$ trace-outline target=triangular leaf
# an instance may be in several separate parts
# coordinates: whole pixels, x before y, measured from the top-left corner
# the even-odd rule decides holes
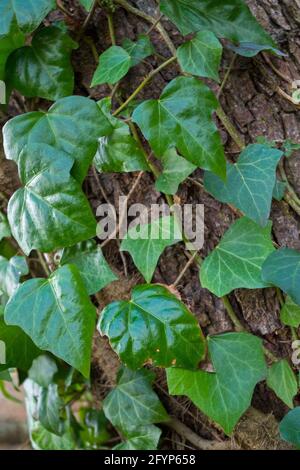
[[[141,62],[144,59],[153,54],[155,50],[150,40],[149,36],[141,34],[143,35],[139,35],[137,41],[134,42],[129,39],[125,39],[122,43],[122,47],[127,51],[131,58],[131,66],[134,66]]]
[[[175,149],[168,149],[165,153],[160,159],[163,164],[163,170],[159,177],[156,180],[155,186],[157,190],[165,194],[174,195],[178,190],[179,185],[192,173],[193,173],[197,167],[180,156],[179,156]]]
[[[270,367],[268,371],[267,384],[285,404],[291,408],[293,408],[293,399],[297,393],[298,389],[298,385],[296,377],[287,360],[283,359],[275,363]]]
[[[298,328],[300,324],[300,306],[293,302],[291,298],[287,297],[284,305],[281,310],[280,315],[281,322],[286,325]]]
[[[119,46],[112,46],[101,54],[99,58],[99,64],[93,76],[91,87],[105,83],[114,84],[126,75],[130,68],[131,64],[131,58],[129,54],[126,50]]]

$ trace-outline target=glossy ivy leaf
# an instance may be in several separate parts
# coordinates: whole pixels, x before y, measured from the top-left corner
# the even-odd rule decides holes
[[[148,35],[142,35],[139,35],[137,41],[134,42],[127,38],[122,42],[122,46],[125,51],[130,55],[131,59],[131,66],[134,66],[141,62],[144,59],[153,54],[155,50]]]
[[[29,272],[28,266],[25,257],[15,256],[9,259],[9,260],[1,256],[0,257],[0,290],[9,297],[12,295],[17,288],[19,284],[21,277],[27,275]]]
[[[259,46],[263,46],[263,50],[274,50],[277,52],[275,43],[269,35],[260,25],[250,11],[244,0],[224,0],[221,2],[217,0],[162,0],[160,3],[161,10],[178,28],[182,34],[186,35],[190,33],[205,30],[213,31],[218,37],[228,39],[236,44],[253,43]],[[243,56],[243,50],[239,51]]]
[[[285,192],[287,188],[287,184],[285,182],[279,181],[277,178],[273,191],[273,198],[277,200],[277,201],[281,201],[283,199]]]
[[[292,444],[298,449],[300,450],[300,407],[296,407],[287,414],[283,419],[280,424],[280,430],[281,438],[288,442]]]
[[[126,75],[130,68],[131,64],[131,57],[126,50],[119,46],[112,46],[101,54],[99,58],[99,64],[93,76],[91,87],[102,84],[106,83],[111,84],[115,84]]]
[[[25,42],[25,37],[23,33],[18,29],[15,23],[11,27],[9,34],[2,36],[0,33],[0,80],[4,80],[5,76],[5,72],[6,64],[8,58],[13,51],[23,46]]]
[[[114,302],[105,307],[99,321],[98,328],[101,334],[108,336],[111,346],[125,364],[134,369],[141,367],[147,362],[162,367],[178,366],[194,369],[203,357],[205,352],[205,345],[201,330],[196,319],[182,302],[163,286],[157,285],[140,285],[133,290],[131,300]]]
[[[186,395],[210,418],[220,424],[226,434],[230,435],[239,419],[250,405],[254,389],[257,383],[264,379],[266,372],[266,367],[262,345],[262,341],[258,338],[247,333],[226,333],[208,338],[208,347],[215,372],[207,372],[203,370],[193,371],[175,368],[167,370],[167,378],[170,395]]]
[[[89,298],[78,270],[74,265],[66,265],[57,270],[47,279],[35,278],[25,282],[21,285],[5,307],[5,320],[8,324],[20,326],[32,339],[40,349],[49,351],[80,371],[85,377],[89,377],[92,337],[95,324],[95,309]]]
[[[57,365],[54,360],[48,355],[41,355],[34,360],[30,369],[28,373],[28,377],[43,388],[47,388],[53,381],[55,375],[58,371]]]
[[[9,121],[3,128],[4,146],[6,157],[17,162],[21,152],[26,144],[37,143],[47,144],[52,146],[59,150],[69,153],[75,162],[72,171],[72,175],[81,183],[86,175],[89,167],[96,152],[99,138],[112,132],[112,128],[110,123],[95,102],[87,98],[79,96],[71,96],[59,100],[51,106],[47,113],[36,111],[17,116]]]
[[[32,341],[29,336],[25,334],[21,328],[14,326],[10,326],[6,324],[2,315],[0,315],[0,340],[4,342],[6,346],[6,354],[5,365],[0,365],[0,369],[13,368],[17,368],[23,371],[27,371],[31,366],[34,359],[41,354],[41,352]]]
[[[149,170],[149,166],[141,149],[131,134],[128,125],[124,122],[112,116],[110,112],[111,110],[111,101],[109,98],[105,98],[98,103],[98,104],[103,113],[111,123],[112,128],[112,132],[107,136],[99,138],[98,147],[94,160],[94,164],[98,171],[103,173],[118,172],[146,171]]]
[[[39,30],[33,37],[31,45],[20,48],[11,54],[7,62],[7,75],[10,87],[15,88],[27,97],[39,97],[54,101],[58,99],[72,94],[74,86],[74,74],[70,59],[71,50],[78,46],[60,26],[51,26]]]
[[[162,156],[170,147],[176,146],[181,154],[192,163],[204,169],[211,170],[222,178],[226,176],[226,166],[224,152],[219,133],[212,119],[212,114],[218,107],[217,99],[208,87],[196,78],[190,77],[178,77],[170,82],[164,90],[159,100],[154,100],[145,101],[135,109],[132,117],[134,122],[138,124],[145,137],[158,157]]]
[[[262,268],[262,278],[264,282],[277,286],[287,294],[288,294],[293,301],[298,305],[300,305],[300,291],[299,287],[300,283],[300,252],[296,250],[287,248],[283,248],[278,250],[277,250],[268,257],[265,261]]]
[[[163,165],[163,170],[159,177],[156,180],[155,187],[158,191],[169,195],[173,195],[177,193],[179,185],[192,173],[193,173],[197,167],[177,154],[176,149],[172,148],[167,150],[164,154],[160,159]]]
[[[139,224],[129,229],[121,244],[120,251],[128,251],[132,257],[135,264],[138,269],[142,274],[148,283],[151,281],[159,259],[166,247],[173,245],[182,240],[182,234],[178,224],[174,216],[166,216],[158,218],[149,224]]]
[[[132,428],[167,421],[169,418],[157,395],[152,389],[151,385],[155,377],[152,371],[144,369],[134,372],[124,367],[119,370],[118,379],[118,385],[108,394],[103,403],[103,408],[105,415],[110,422],[122,432]]]
[[[4,238],[9,237],[11,236],[11,232],[7,218],[0,210],[0,241]]]
[[[93,4],[93,0],[79,0],[80,4],[88,11],[90,11]]]
[[[64,249],[60,263],[62,265],[69,264],[73,264],[77,266],[89,295],[92,295],[99,291],[109,284],[117,278],[110,268],[103,255],[100,246],[93,240],[87,240],[89,241],[82,242],[70,248]]]
[[[276,181],[276,167],[283,153],[277,149],[273,149],[263,145],[255,144],[248,146],[241,154],[236,164],[227,163],[227,180],[224,182],[211,173],[206,172],[204,180],[205,189],[220,201],[232,204],[243,212],[244,214],[255,222],[262,226],[266,225],[270,214],[273,191]]]
[[[13,235],[27,256],[34,248],[43,252],[50,252],[60,248],[70,246],[75,243],[95,236],[96,230],[96,221],[86,198],[79,185],[70,175],[70,171],[73,165],[73,160],[66,154],[47,145],[39,144],[30,144],[22,152],[19,159],[19,174],[24,187],[16,191],[8,203],[8,217]]]
[[[280,315],[281,322],[286,325],[291,326],[297,328],[300,326],[300,306],[293,302],[291,298],[287,297],[284,305],[281,310]]]
[[[219,82],[219,71],[222,55],[222,51],[223,49],[221,44],[213,32],[209,31],[202,31],[197,33],[194,38],[180,46],[177,50],[177,57],[180,65],[183,71],[191,74],[214,79],[215,81]]]
[[[275,363],[269,368],[268,373],[267,380],[267,384],[284,403],[291,408],[294,407],[293,403],[293,399],[297,393],[298,389],[298,385],[296,377],[287,360],[283,359]]]
[[[56,5],[54,0],[39,0],[38,2],[35,0],[1,0],[0,5],[0,16],[1,20],[0,25],[0,36],[9,34],[12,26],[17,27],[22,31],[26,33],[30,33],[35,30],[51,10],[55,8]]]
[[[58,391],[58,384],[49,384],[48,388],[42,388],[39,403],[39,407],[38,412],[39,420],[42,426],[48,431],[59,436],[61,436],[64,432],[64,422],[60,417],[60,413],[64,405],[63,401],[60,397]]]
[[[249,219],[243,217],[235,222],[226,233],[219,244],[205,260],[201,267],[200,274],[200,279],[202,287],[206,288],[219,297],[223,296],[238,288],[245,288],[252,289],[268,287],[268,282],[262,278],[261,274],[262,266],[268,255],[274,251],[273,244],[271,238],[271,222],[263,229]]]
[[[121,443],[114,447],[114,450],[124,451],[125,450],[156,450],[158,445],[159,440],[162,432],[159,428],[153,425],[149,425],[147,426],[135,427],[122,433],[126,440],[126,441]]]

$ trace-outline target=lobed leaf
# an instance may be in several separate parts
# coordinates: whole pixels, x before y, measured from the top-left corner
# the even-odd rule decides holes
[[[147,426],[135,427],[130,430],[126,430],[123,434],[127,440],[121,443],[114,447],[114,450],[124,451],[125,450],[156,450],[158,445],[159,440],[162,432],[159,428],[153,425],[149,425]]]

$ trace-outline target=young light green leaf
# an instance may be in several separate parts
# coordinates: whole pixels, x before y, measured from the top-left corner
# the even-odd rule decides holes
[[[210,418],[220,424],[226,434],[230,435],[239,419],[250,405],[254,389],[257,383],[266,376],[266,368],[261,339],[246,333],[226,333],[208,338],[208,348],[215,371],[213,374],[202,370],[194,371],[173,368],[167,370],[167,376],[169,391],[172,395],[186,395]]]
[[[175,244],[182,240],[182,234],[178,224],[174,216],[165,216],[155,220],[149,224],[139,224],[136,226],[129,229],[121,244],[121,251],[128,251],[132,257],[136,266],[143,275],[148,284],[151,281],[159,259],[165,248]]]
[[[21,152],[26,144],[36,143],[47,144],[52,146],[71,155],[75,162],[74,166],[72,170],[72,175],[81,183],[84,179],[97,149],[99,137],[112,133],[111,124],[94,101],[81,96],[71,96],[59,100],[51,106],[47,113],[37,111],[24,114],[16,117],[7,122],[3,129],[4,147],[7,159],[18,161]]]
[[[273,244],[271,238],[271,222],[263,229],[249,219],[243,217],[234,223],[225,234],[220,243],[206,259],[201,267],[200,274],[200,279],[202,287],[206,288],[219,297],[223,296],[238,288],[245,288],[252,289],[268,287],[268,283],[262,279],[261,272],[262,266],[268,255],[274,251]]]
[[[270,255],[265,261],[262,267],[262,278],[264,282],[278,287],[291,297],[291,299],[298,305],[300,305],[300,291],[299,287],[300,283],[300,252],[296,250],[287,248],[282,248],[270,254]]]
[[[170,82],[164,90],[159,100],[150,100],[144,102],[136,108],[133,114],[133,121],[138,124],[145,137],[158,157],[162,156],[170,147],[176,146],[179,151],[187,160],[204,169],[211,170],[222,178],[226,176],[226,166],[224,152],[219,134],[215,124],[212,119],[212,113],[218,108],[218,102],[211,90],[202,82],[192,77],[178,77]]]
[[[290,297],[287,297],[284,305],[281,310],[280,315],[281,322],[286,325],[298,328],[300,324],[300,306],[294,303]]]
[[[268,33],[267,34],[251,13],[248,7],[243,0],[224,0],[221,2],[213,0],[212,1],[202,0],[162,0],[160,3],[161,10],[178,28],[184,35],[194,32],[205,30],[213,31],[218,37],[229,39],[235,44],[242,43],[253,43],[259,46],[263,46],[258,50],[272,50],[277,52],[276,45]],[[255,55],[260,51],[254,50],[251,55]],[[243,50],[239,51],[243,56]],[[247,49],[247,57],[250,53]]]
[[[180,65],[183,71],[191,74],[214,79],[215,81],[219,82],[219,71],[222,55],[222,51],[223,49],[221,44],[213,32],[209,31],[202,31],[197,33],[193,39],[180,46],[177,50],[177,57]]]
[[[15,256],[9,259],[9,260],[1,256],[0,257],[0,290],[9,297],[12,295],[17,288],[19,284],[21,277],[28,274],[29,272],[28,266],[25,257]]]
[[[13,235],[27,256],[34,248],[43,252],[50,252],[60,248],[70,246],[75,243],[95,236],[96,230],[96,221],[86,198],[79,185],[70,175],[70,171],[73,165],[73,161],[67,154],[47,145],[39,144],[32,144],[25,147],[19,158],[19,170],[21,181],[25,186],[15,192],[9,202],[8,209],[8,217]]]
[[[140,285],[133,290],[131,301],[114,302],[105,307],[99,320],[98,329],[102,335],[108,336],[111,346],[120,357],[122,361],[132,369],[140,368],[147,362],[162,367],[178,366],[195,369],[205,353],[205,344],[201,330],[196,319],[182,302],[163,286],[157,285]]]
[[[9,85],[22,93],[25,97],[39,97],[54,101],[58,99],[72,94],[74,86],[74,74],[70,59],[71,50],[78,46],[70,37],[67,33],[57,26],[51,26],[39,30],[33,37],[31,45],[20,48],[11,54],[7,62],[7,75],[9,78]]]
[[[48,431],[59,436],[61,436],[64,432],[64,423],[62,419],[60,419],[60,413],[64,405],[63,401],[60,397],[58,391],[58,384],[49,384],[48,388],[42,388],[39,401],[38,414],[39,420],[42,426]]]
[[[85,377],[89,377],[92,337],[95,324],[95,309],[89,298],[77,268],[72,265],[67,265],[58,269],[47,279],[35,278],[25,282],[20,286],[6,306],[5,311],[5,320],[7,324],[19,326],[26,332],[40,349],[49,351],[80,371]]]
[[[284,403],[292,409],[294,407],[293,400],[298,390],[298,386],[296,377],[287,360],[283,359],[275,363],[269,368],[268,373],[267,380],[267,384]]]
[[[149,425],[147,426],[135,427],[122,433],[127,440],[126,441],[114,447],[114,450],[150,450],[156,450],[158,445],[159,440],[161,435],[161,430],[157,427],[153,425]]]
[[[3,238],[10,237],[11,235],[11,231],[8,222],[7,218],[0,210],[0,242]]]
[[[141,62],[141,61],[154,53],[155,50],[148,35],[139,35],[136,42],[131,41],[131,40],[126,38],[122,43],[122,47],[127,51],[131,58],[131,66],[134,66]]]
[[[73,264],[77,266],[89,295],[92,295],[99,291],[109,284],[117,278],[110,268],[103,255],[100,246],[93,240],[87,240],[89,241],[82,242],[70,248],[64,249],[60,263],[62,265],[69,264]]]
[[[103,403],[103,408],[105,415],[110,422],[122,432],[135,427],[162,422],[168,420],[168,416],[158,397],[152,389],[151,385],[154,379],[154,375],[151,371],[144,369],[135,372],[123,367],[119,372],[117,386],[108,394]]]
[[[99,64],[93,76],[91,87],[105,83],[114,84],[124,77],[130,69],[131,63],[131,58],[126,50],[119,46],[112,46],[101,54],[99,58]]]
[[[270,213],[273,191],[276,180],[276,167],[283,153],[277,149],[273,149],[263,145],[254,144],[248,146],[241,154],[237,163],[233,164],[227,163],[227,180],[224,182],[210,172],[205,174],[204,184],[207,191],[220,201],[232,204],[239,209],[248,217],[261,226],[266,226]]]
[[[196,170],[196,166],[186,160],[177,154],[176,149],[172,148],[167,150],[164,154],[160,159],[163,164],[163,171],[157,179],[155,185],[156,189],[160,192],[170,195],[174,195],[178,190],[179,185],[192,173]]]
[[[94,158],[94,164],[99,172],[119,172],[144,171],[149,170],[149,166],[141,149],[131,134],[128,125],[124,122],[114,117],[110,114],[111,108],[111,101],[109,98],[105,98],[98,103],[98,104],[103,113],[111,123],[112,131],[110,135],[99,138],[98,146],[96,154]]]
[[[280,430],[281,438],[288,442],[292,443],[296,448],[300,450],[300,407],[296,407],[287,414],[283,419],[280,424]]]
[[[0,7],[0,16],[1,20],[0,25],[0,37],[9,34],[11,27],[17,25],[19,29],[25,33],[30,33],[35,30],[51,10],[55,8],[56,5],[54,0],[39,0],[38,2],[35,0],[1,0]]]
[[[28,373],[28,377],[43,388],[47,388],[53,380],[54,376],[58,371],[57,365],[53,359],[48,355],[43,354],[36,358],[32,363],[32,365]]]

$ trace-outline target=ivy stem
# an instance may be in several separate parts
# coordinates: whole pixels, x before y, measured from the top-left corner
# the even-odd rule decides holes
[[[37,255],[40,263],[44,270],[46,275],[49,276],[50,276],[51,273],[46,262],[42,253],[38,251],[37,250]]]
[[[98,0],[94,0],[91,8],[80,30],[78,35],[77,40],[79,40],[82,36],[82,35],[87,28],[88,25],[93,16],[94,13],[98,2]]]
[[[113,20],[113,16],[112,12],[108,12],[110,13],[107,13],[108,25],[111,42],[114,47],[116,44],[116,38],[115,33]]]
[[[122,110],[126,108],[131,101],[136,97],[151,80],[155,75],[156,75],[163,69],[169,65],[173,62],[176,61],[176,57],[171,57],[160,65],[160,66],[150,72],[147,76],[142,82],[129,97],[113,114],[113,116],[117,116]]]
[[[189,260],[184,267],[173,284],[171,285],[175,288],[180,283],[181,279],[182,279],[189,268],[194,262],[197,255],[197,252],[195,252],[190,258]]]
[[[231,72],[233,67],[236,60],[237,55],[235,53],[232,58],[226,73],[224,77],[219,90],[217,94],[217,98],[219,99],[229,78]]]
[[[229,300],[228,296],[223,296],[222,299],[224,305],[226,309],[227,313],[235,327],[236,331],[240,331],[238,332],[245,331],[245,330],[244,326],[243,326],[235,313],[233,308]]]
[[[245,145],[244,141],[228,117],[225,113],[221,105],[219,103],[219,107],[217,108],[216,113],[218,117],[233,140],[239,148],[241,150],[245,149]]]

